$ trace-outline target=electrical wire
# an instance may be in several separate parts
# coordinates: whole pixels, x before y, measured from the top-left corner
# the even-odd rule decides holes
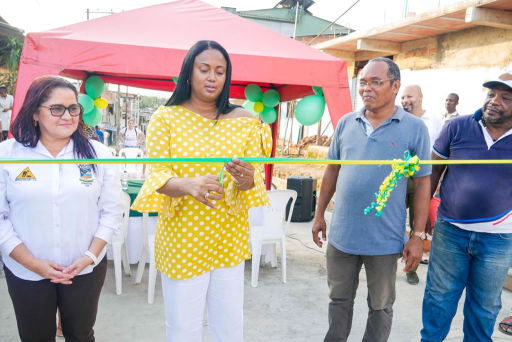
[[[318,250],[308,246],[303,243],[300,239],[290,236],[287,235],[286,237],[291,239],[299,241],[303,246],[316,252],[320,253],[324,255],[326,254],[325,252],[321,251]],[[325,218],[326,224],[326,229],[328,225],[329,227],[330,225],[330,221],[329,221],[326,219]]]

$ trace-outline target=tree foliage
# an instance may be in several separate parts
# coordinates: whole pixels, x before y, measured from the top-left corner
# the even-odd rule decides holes
[[[155,110],[156,109],[160,106],[165,104],[166,103],[168,99],[166,98],[157,97],[153,96],[146,96],[142,95],[141,97],[140,95],[139,105],[139,109],[151,109]]]
[[[0,65],[4,63],[7,70],[7,73],[0,73],[0,85],[8,87],[8,93],[13,95],[16,86],[16,82],[18,74],[19,64],[23,47],[23,41],[18,38],[14,37],[0,37]]]

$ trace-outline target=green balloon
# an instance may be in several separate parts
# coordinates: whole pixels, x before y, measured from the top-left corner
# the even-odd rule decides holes
[[[318,95],[323,95],[323,89],[321,87],[313,86],[312,87],[312,88],[315,94]]]
[[[297,105],[295,109],[295,116],[298,122],[306,126],[312,125],[318,122],[322,118],[325,108],[326,101],[324,97],[320,95],[312,95],[302,99]]]
[[[270,89],[263,94],[262,99],[263,104],[267,107],[274,107],[278,105],[280,101],[280,97],[279,93],[275,90],[274,89]]]
[[[255,102],[247,101],[243,104],[243,108],[249,111],[249,112],[255,116],[259,115],[258,114],[258,113],[254,111],[254,106]]]
[[[101,122],[101,117],[102,117],[101,113],[97,107],[95,106],[91,111],[85,114],[84,113],[83,120],[87,125],[91,126],[95,126]]]
[[[258,85],[254,84],[249,84],[245,89],[244,93],[246,98],[250,101],[253,102],[257,102],[261,101],[262,97],[262,91],[260,87]]]
[[[87,94],[94,100],[98,98],[103,92],[105,87],[105,83],[104,82],[100,77],[96,76],[91,76],[86,80],[85,85],[85,89]]]
[[[177,77],[172,77],[173,80],[175,84],[179,84],[178,83],[179,78]]]
[[[272,107],[267,107],[265,106],[263,110],[260,114],[260,117],[262,121],[268,124],[271,124],[275,122],[277,118],[277,114],[276,110]]]
[[[85,94],[79,94],[78,97],[78,103],[82,105],[85,114],[86,113],[91,112],[95,105],[94,106],[94,101],[89,95]]]

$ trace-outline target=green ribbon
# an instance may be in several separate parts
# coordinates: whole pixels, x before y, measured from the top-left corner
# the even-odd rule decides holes
[[[394,160],[395,163],[392,166],[392,172],[386,178],[380,188],[385,187],[383,190],[379,189],[379,193],[375,193],[376,202],[372,202],[370,206],[363,210],[365,215],[370,213],[372,209],[376,209],[376,216],[380,217],[388,199],[393,189],[398,185],[398,181],[403,177],[412,177],[417,170],[419,170],[419,159],[416,157],[412,157],[407,149],[404,153],[404,160]],[[410,160],[414,158],[414,160]]]

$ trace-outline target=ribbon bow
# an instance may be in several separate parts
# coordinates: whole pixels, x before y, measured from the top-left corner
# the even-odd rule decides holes
[[[376,202],[372,202],[371,205],[364,210],[364,214],[367,215],[371,210],[375,208],[377,217],[380,217],[392,190],[398,185],[398,181],[403,177],[411,177],[420,169],[419,164],[419,159],[417,156],[411,157],[408,150],[404,152],[404,160],[395,159],[392,161],[397,163],[392,164],[392,172],[387,176],[382,184],[379,188],[379,192],[375,194],[376,198]]]

